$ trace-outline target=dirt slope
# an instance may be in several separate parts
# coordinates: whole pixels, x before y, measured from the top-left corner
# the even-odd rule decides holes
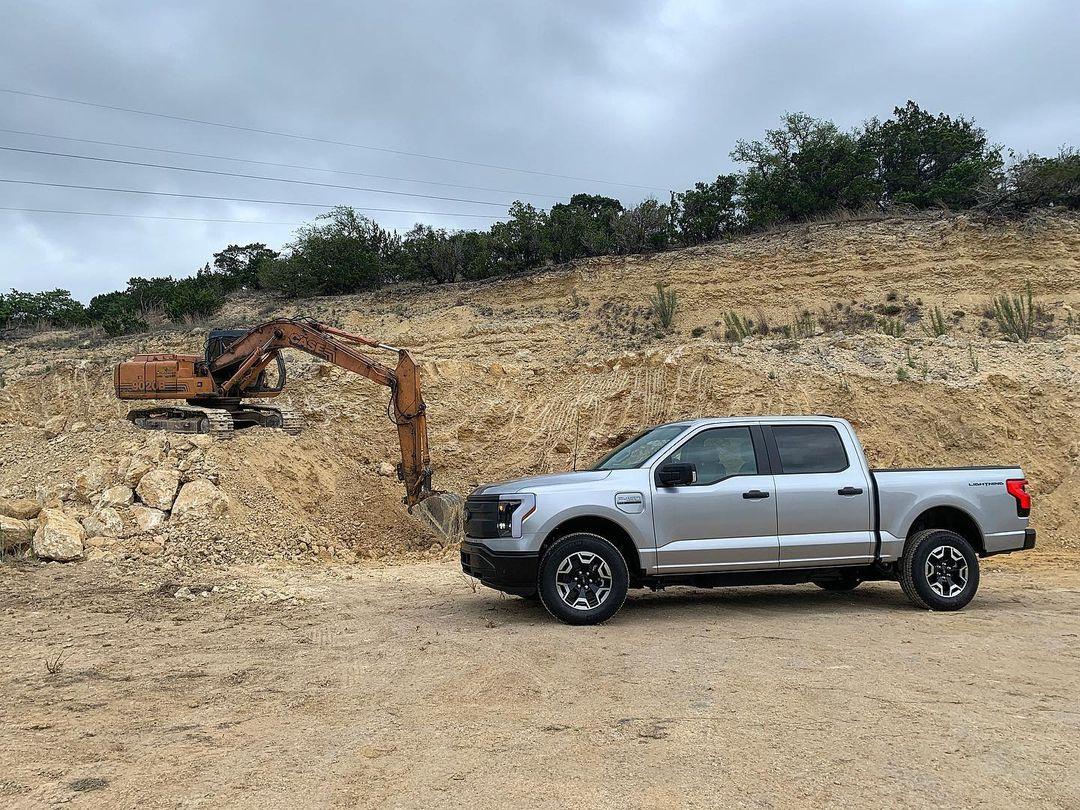
[[[592,260],[519,279],[433,288],[401,286],[369,294],[286,304],[259,296],[233,302],[214,322],[248,324],[277,315],[306,315],[413,348],[422,360],[438,487],[464,494],[481,481],[571,467],[586,462],[643,425],[687,416],[750,413],[831,413],[853,420],[875,466],[1022,463],[1032,481],[1042,548],[1078,546],[1080,341],[1075,323],[1080,312],[1080,218],[1050,216],[1029,223],[989,227],[958,216],[813,225],[728,243],[655,255]],[[172,521],[159,538],[168,556],[191,560],[361,558],[447,553],[400,505],[399,483],[375,471],[397,453],[383,389],[302,356],[292,356],[287,403],[302,413],[309,427],[298,439],[267,430],[240,435],[233,442],[155,445],[169,464],[207,469],[234,501],[228,516],[208,523]],[[0,495],[65,495],[80,471],[93,462],[113,469],[160,438],[149,437],[124,422],[125,407],[111,398],[112,364],[142,349],[200,351],[207,324],[108,342],[83,335],[38,335],[0,348]],[[1006,343],[986,313],[992,294],[1020,291],[1028,281],[1045,313],[1038,338],[1027,344]],[[732,311],[777,327],[810,312],[814,335],[792,340],[776,334],[725,341],[724,315]],[[656,280],[678,291],[680,306],[671,332],[659,331],[645,297]],[[936,305],[950,322],[948,335],[934,339],[919,328]],[[885,336],[877,324],[883,312],[909,322],[903,337]],[[144,538],[128,526],[112,552],[136,552]],[[60,436],[46,439],[43,423],[60,413],[68,418]]]

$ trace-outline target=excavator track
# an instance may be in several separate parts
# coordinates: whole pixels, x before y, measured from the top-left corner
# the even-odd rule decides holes
[[[269,417],[263,425],[267,427],[277,427],[290,435],[300,435],[302,428],[302,419],[298,414],[290,409],[275,405],[255,405],[245,404],[244,411],[254,411]]]
[[[215,438],[222,439],[231,438],[234,434],[234,425],[232,415],[229,410],[196,406],[131,410],[128,415],[128,419],[137,426],[144,429],[197,434],[208,434]]]

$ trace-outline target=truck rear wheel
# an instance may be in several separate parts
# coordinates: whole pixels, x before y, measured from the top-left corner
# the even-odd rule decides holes
[[[908,539],[900,564],[900,584],[906,596],[917,606],[928,610],[943,611],[959,610],[967,605],[975,595],[979,582],[979,564],[977,555],[970,543],[957,533],[942,529],[929,529],[918,532]]]
[[[607,539],[597,534],[578,532],[566,536],[557,541],[544,553],[538,568],[538,594],[543,605],[550,614],[561,621],[575,625],[598,624],[612,617],[621,607],[626,598],[629,581],[627,565],[619,550]]]

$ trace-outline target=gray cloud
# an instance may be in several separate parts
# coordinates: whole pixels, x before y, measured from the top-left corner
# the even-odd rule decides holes
[[[851,126],[913,97],[927,108],[974,116],[994,140],[1020,150],[1048,153],[1077,138],[1080,16],[1072,2],[591,3],[367,2],[300,4],[280,2],[32,3],[1,1],[0,86],[460,159],[678,189],[732,168],[727,155],[736,139],[758,136],[786,110],[801,110]],[[65,286],[82,298],[121,286],[132,275],[190,274],[228,242],[264,241],[276,247],[289,239],[290,225],[201,223],[0,212],[0,286],[32,290]],[[637,201],[646,191],[520,174],[267,136],[0,94],[0,127],[280,162],[567,196],[583,189]],[[198,194],[488,214],[487,207],[163,171],[0,152],[0,177]],[[315,216],[310,208],[148,197],[0,184],[0,206],[79,210],[163,216],[301,222]],[[0,144],[356,185],[373,185],[360,178],[245,165],[0,134]],[[487,223],[457,217],[378,214],[379,222],[404,230],[418,219],[450,228]],[[381,188],[510,202],[514,195],[458,191],[379,180]]]

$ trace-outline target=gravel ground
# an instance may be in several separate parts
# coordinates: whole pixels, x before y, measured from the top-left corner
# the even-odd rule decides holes
[[[154,570],[86,563],[76,566],[0,565],[4,631],[0,647],[0,804],[10,807],[69,806],[158,808],[344,806],[598,807],[655,806],[904,806],[1075,807],[1080,805],[1080,559],[1050,557],[1035,565],[987,565],[979,597],[961,614],[915,611],[892,583],[869,584],[850,594],[829,594],[810,586],[663,592],[633,595],[615,621],[597,628],[571,628],[551,622],[538,605],[469,586],[452,561],[367,569],[354,567],[216,570],[206,581],[162,584]],[[180,584],[196,595],[176,599]]]

